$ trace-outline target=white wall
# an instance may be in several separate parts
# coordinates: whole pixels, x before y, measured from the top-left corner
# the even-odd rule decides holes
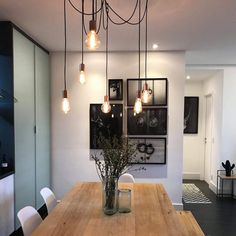
[[[206,79],[201,82],[187,82],[185,89],[185,94],[189,96],[195,96],[195,95],[200,97],[199,104],[199,131],[197,135],[184,135],[184,161],[183,176],[188,178],[195,177],[198,179],[204,179],[204,170],[205,160],[204,153],[205,123],[205,96],[211,94],[213,98],[213,109],[212,146],[212,154],[210,174],[211,179],[210,184],[210,188],[215,191],[216,187],[217,179],[217,170],[221,168],[222,152],[223,148],[222,141],[222,134],[223,126],[222,122],[223,112],[223,93],[224,77],[223,70],[222,70],[215,74],[215,75]]]
[[[88,82],[82,87],[78,81],[78,70],[81,58],[79,53],[70,53],[68,56],[68,89],[70,93],[71,107],[71,111],[68,115],[64,115],[61,111],[61,94],[63,87],[63,53],[52,53],[51,57],[52,79],[52,182],[54,190],[58,197],[62,197],[64,193],[70,189],[76,181],[93,181],[98,180],[93,161],[89,161],[89,103],[101,103],[105,92],[105,53],[86,53],[85,60]],[[183,108],[185,65],[185,58],[183,52],[168,52],[150,53],[148,64],[149,77],[167,77],[169,81],[169,97],[168,139],[167,165],[159,165],[147,166],[147,171],[136,173],[137,180],[141,182],[162,182],[164,185],[172,201],[178,204],[182,204],[182,166],[183,162],[182,158],[183,152]],[[137,53],[109,53],[109,78],[118,79],[137,78],[138,70],[138,57]],[[124,89],[127,87],[125,83]]]
[[[14,175],[11,175],[7,177],[0,180],[0,235],[3,236],[7,236],[14,231],[14,184],[13,186],[14,180]]]
[[[236,67],[228,67],[224,69],[224,78],[223,95],[224,93],[223,100],[223,112],[222,133],[222,156],[221,160],[223,161],[227,160],[227,159],[236,164],[236,121],[235,123],[236,117],[236,89],[235,91],[236,85],[236,77],[235,79],[236,71]]]
[[[203,171],[204,169],[204,164],[203,166],[204,160],[204,119],[203,115],[204,111],[204,104],[203,87],[203,83],[202,81],[192,80],[187,80],[185,84],[185,96],[195,96],[199,97],[199,103],[198,126],[198,133],[196,134],[184,134],[183,163],[183,178],[186,179],[203,179],[204,175]]]

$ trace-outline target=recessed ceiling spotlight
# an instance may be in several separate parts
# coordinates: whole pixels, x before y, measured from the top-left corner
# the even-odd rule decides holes
[[[187,80],[191,79],[191,78],[188,74],[186,77]]]
[[[154,43],[152,46],[153,50],[159,49],[157,48],[160,46],[157,46],[159,45]]]

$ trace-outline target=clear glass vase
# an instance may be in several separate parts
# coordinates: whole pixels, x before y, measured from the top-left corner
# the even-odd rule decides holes
[[[103,199],[102,204],[104,213],[107,215],[112,215],[116,213],[117,211],[117,206],[118,188],[118,179],[112,176],[102,179],[104,180],[102,181],[103,187]]]

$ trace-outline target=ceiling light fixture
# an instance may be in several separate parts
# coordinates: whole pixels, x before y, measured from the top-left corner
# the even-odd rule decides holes
[[[140,66],[140,24],[143,20],[147,11],[148,4],[148,0],[141,0],[136,0],[134,7],[131,13],[127,19],[123,18],[108,2],[108,0],[91,0],[91,7],[92,11],[90,12],[85,11],[85,4],[84,0],[82,0],[82,9],[79,9],[72,1],[74,0],[64,0],[64,25],[65,41],[64,64],[64,84],[63,97],[62,108],[65,113],[68,113],[70,109],[67,87],[66,79],[67,71],[66,58],[67,54],[66,29],[66,1],[68,1],[73,8],[80,14],[82,14],[82,21],[81,25],[82,29],[82,62],[80,65],[80,72],[79,79],[82,84],[85,82],[85,65],[83,62],[84,56],[84,52],[83,37],[85,32],[86,37],[85,44],[88,49],[94,50],[98,48],[101,43],[99,37],[99,33],[102,28],[106,31],[107,37],[106,41],[108,46],[108,22],[112,23],[112,24],[121,26],[122,25],[127,24],[132,26],[139,25],[139,68]],[[104,98],[103,108],[102,108],[104,112],[109,112],[110,107],[109,100],[107,94],[107,86],[108,55],[108,49],[106,49],[106,94]],[[141,90],[142,86],[140,80],[139,86],[139,90],[137,99],[137,103],[135,109],[138,113],[142,110],[141,95]],[[86,29],[85,18],[87,16],[92,18],[89,22],[89,30]],[[142,1],[143,1],[145,5],[145,9],[141,16],[141,5]],[[139,5],[139,17],[136,21],[136,13]],[[140,77],[140,67],[139,69],[139,79]]]
[[[138,86],[137,97],[135,101],[134,108],[134,113],[135,115],[140,113],[142,112],[142,108],[141,93],[141,87],[140,70],[140,58],[141,36],[141,19],[140,21],[141,13],[141,1],[139,0],[139,16],[138,33],[138,79],[139,77]]]
[[[94,50],[98,49],[100,45],[100,41],[97,30],[95,16],[95,12],[94,10],[95,6],[95,2],[96,1],[92,0],[92,20],[89,21],[89,31],[87,35],[86,42],[85,40],[86,47],[90,50]],[[97,5],[97,0],[96,2],[96,7]],[[81,11],[84,12],[84,10]]]
[[[191,79],[191,76],[187,75],[186,78],[187,80]]]
[[[66,0],[64,0],[64,87],[62,99],[62,109],[65,114],[67,114],[68,113],[70,109],[70,105],[68,97],[67,86],[66,76],[67,74],[67,43],[66,26]]]
[[[82,63],[80,65],[80,69],[79,80],[81,84],[84,84],[86,82],[85,71],[85,65],[83,61],[84,57],[84,50],[83,43],[84,27],[83,28],[84,22],[84,0],[82,0],[82,25],[81,30],[82,28],[81,37],[81,42],[82,56],[81,54],[82,59]]]
[[[145,104],[147,104],[150,100],[152,93],[152,89],[149,88],[147,81],[147,33],[148,35],[147,25],[148,9],[146,9],[146,13],[145,26],[145,81],[142,92],[142,102]]]
[[[102,104],[101,109],[103,113],[109,113],[111,110],[111,106],[109,102],[108,93],[108,31],[109,27],[108,27],[109,25],[108,18],[107,16],[106,35],[106,76],[105,80],[106,94],[104,97],[104,103]],[[107,10],[108,12],[108,9]]]

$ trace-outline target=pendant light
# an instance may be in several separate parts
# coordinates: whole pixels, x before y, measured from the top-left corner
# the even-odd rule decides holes
[[[67,43],[66,26],[66,0],[64,0],[64,44],[65,42],[64,49],[64,89],[62,95],[62,111],[66,114],[68,113],[70,109],[70,105],[68,97],[67,86],[66,78],[67,70]]]
[[[141,21],[141,0],[139,0],[139,16],[138,33],[138,47],[139,63],[139,70],[138,74],[139,73],[138,77],[139,79],[138,84],[138,88],[137,97],[135,101],[134,108],[134,115],[138,114],[142,112],[142,108],[141,93],[141,89],[140,72],[140,50],[141,38],[140,33],[141,29],[140,25]]]
[[[86,47],[90,50],[94,50],[98,49],[100,45],[100,41],[99,37],[97,33],[96,21],[94,15],[95,15],[94,12],[94,0],[92,0],[92,20],[90,20],[89,25],[89,32],[87,33],[87,37],[85,41]]]
[[[85,64],[83,63],[84,53],[84,37],[83,39],[84,33],[84,27],[83,29],[84,23],[84,0],[82,0],[82,25],[81,29],[82,27],[81,37],[81,41],[82,57],[82,63],[80,65],[80,69],[79,80],[81,84],[84,84],[86,82],[85,71]]]
[[[147,103],[149,102],[152,94],[152,90],[148,87],[147,81],[148,80],[145,80],[145,81],[142,91],[142,102],[146,104]],[[148,9],[146,5],[146,11],[145,28],[145,79],[146,79],[147,79],[147,21]]]
[[[104,97],[104,101],[101,107],[102,112],[105,113],[109,113],[111,110],[111,106],[109,102],[109,99],[107,93],[108,95],[108,24],[109,26],[108,21],[108,17],[107,19],[106,36],[106,77],[105,75],[106,79],[105,81],[106,87],[106,95]]]

